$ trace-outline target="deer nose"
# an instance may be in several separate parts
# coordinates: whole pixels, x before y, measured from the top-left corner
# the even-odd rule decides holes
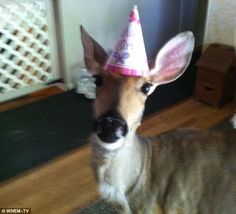
[[[119,113],[115,111],[111,111],[104,115],[99,118],[98,119],[94,124],[94,131],[100,139],[102,141],[106,143],[113,143],[115,142],[126,135],[127,133],[127,125],[125,121]]]

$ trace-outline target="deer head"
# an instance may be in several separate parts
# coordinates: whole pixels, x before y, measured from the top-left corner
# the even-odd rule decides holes
[[[86,32],[81,25],[81,36],[84,49],[84,58],[87,69],[95,75],[97,88],[96,93],[96,99],[94,103],[94,134],[104,146],[114,145],[121,146],[126,137],[135,132],[140,123],[143,113],[146,99],[154,90],[159,85],[166,84],[172,82],[182,75],[190,62],[192,53],[194,48],[194,38],[191,32],[180,33],[169,41],[164,46],[158,53],[154,62],[150,69],[149,75],[145,77],[129,77],[109,72],[103,70],[103,66],[108,56],[104,49]]]

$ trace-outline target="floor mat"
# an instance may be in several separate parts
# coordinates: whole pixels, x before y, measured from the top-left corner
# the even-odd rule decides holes
[[[91,102],[80,96],[72,93],[63,93],[16,109],[1,113],[0,116],[0,181],[7,179],[53,158],[66,152],[85,144],[91,129],[91,117],[92,113],[91,106]]]

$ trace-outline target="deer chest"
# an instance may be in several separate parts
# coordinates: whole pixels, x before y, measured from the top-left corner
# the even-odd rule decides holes
[[[199,60],[196,65],[197,67],[197,77],[195,91],[195,95],[196,99],[200,100],[213,105],[217,107],[220,107],[229,102],[233,100],[234,96],[234,90],[236,79],[236,70],[235,55],[233,47],[217,44],[213,44],[208,47]]]

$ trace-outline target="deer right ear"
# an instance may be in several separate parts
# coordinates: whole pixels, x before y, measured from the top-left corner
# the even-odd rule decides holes
[[[153,83],[157,85],[165,84],[171,82],[175,80],[182,75],[189,64],[191,59],[192,53],[194,49],[194,37],[192,33],[190,32],[185,32],[179,34],[170,40],[160,51],[157,56],[153,67],[150,71],[150,78]]]
[[[86,31],[81,24],[80,28],[81,32],[81,38],[84,50],[84,59],[87,69],[93,73],[98,73],[102,70],[102,66],[105,62],[108,56],[106,52],[99,43],[96,42]]]

